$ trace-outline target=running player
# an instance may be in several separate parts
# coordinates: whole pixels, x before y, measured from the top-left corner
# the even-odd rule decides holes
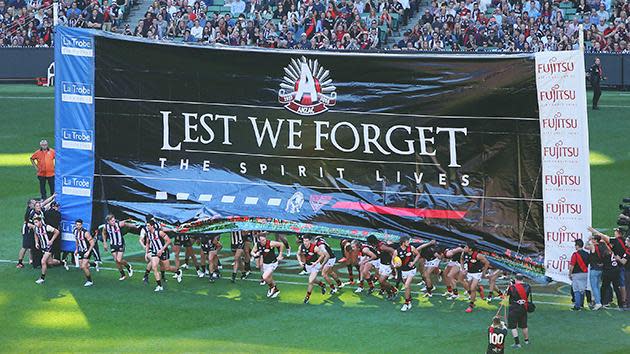
[[[375,247],[368,243],[363,244],[356,240],[355,239],[352,243],[354,249],[359,250],[359,256],[360,278],[359,285],[355,291],[355,293],[362,293],[364,286],[364,282],[367,280],[369,288],[367,293],[370,294],[374,291],[374,284],[371,272],[373,269],[378,275],[378,270],[380,266],[380,261]]]
[[[445,284],[447,288],[447,291],[444,295],[447,300],[456,300],[459,296],[457,286],[458,281],[464,282],[461,278],[463,273],[460,266],[461,254],[465,248],[461,247],[457,247],[455,248],[446,250],[445,257],[448,261],[446,267],[443,272],[443,279]]]
[[[262,278],[269,287],[267,294],[267,297],[272,298],[276,298],[280,292],[278,289],[276,284],[273,279],[273,271],[278,267],[278,261],[283,260],[284,245],[282,242],[276,241],[272,241],[267,238],[267,232],[260,232],[258,235],[258,240],[252,251],[253,257],[262,257]],[[275,248],[279,249],[278,255],[276,255]]]
[[[391,300],[396,296],[398,289],[391,285],[387,280],[392,271],[392,260],[395,255],[395,249],[391,247],[384,242],[377,239],[373,234],[367,237],[367,242],[375,248],[377,256],[379,257],[378,278],[382,294],[387,293],[387,300]]]
[[[504,354],[504,347],[505,339],[508,333],[507,329],[499,316],[493,318],[492,324],[488,330],[488,345],[486,354]]]
[[[219,278],[218,261],[218,252],[222,249],[222,245],[220,241],[220,235],[204,235],[201,239],[201,247],[203,254],[206,259],[208,263],[209,277],[209,282],[212,283]],[[200,277],[204,277],[204,273],[202,272]]]
[[[244,243],[244,250],[243,255],[244,267],[244,271],[241,275],[241,279],[247,279],[251,273],[251,255],[253,239],[253,231],[243,231]]]
[[[416,248],[410,245],[410,238],[404,235],[400,240],[400,246],[396,251],[396,255],[400,258],[402,262],[400,266],[401,276],[404,283],[405,291],[405,302],[401,308],[401,311],[406,312],[412,308],[411,299],[411,284],[416,273],[416,265],[420,258],[420,254]]]
[[[476,295],[480,280],[486,272],[489,266],[489,263],[486,257],[482,254],[478,253],[473,242],[469,242],[465,247],[461,257],[460,266],[467,271],[467,279],[470,295],[470,302],[468,307],[465,312],[469,313],[473,311]]]
[[[154,291],[158,292],[164,290],[162,284],[162,273],[167,270],[176,273],[178,282],[182,282],[182,270],[170,265],[169,258],[169,252],[168,247],[171,243],[171,240],[165,232],[158,229],[154,220],[150,220],[146,226],[146,241],[147,241],[145,248],[147,254],[150,253],[152,270],[153,270],[157,285]]]
[[[51,252],[52,244],[57,237],[59,237],[59,231],[51,226],[45,224],[39,216],[36,216],[33,220],[33,224],[29,224],[29,227],[34,230],[35,242],[35,247],[43,253],[41,260],[41,277],[35,281],[38,285],[44,283],[47,271],[49,265],[53,266],[62,264],[67,271],[69,269],[66,262],[57,260],[53,258]],[[48,233],[52,233],[52,238],[48,238]]]
[[[329,255],[324,251],[314,242],[312,242],[312,238],[309,234],[302,237],[302,242],[299,247],[297,257],[301,266],[304,266],[309,275],[306,295],[303,302],[306,304],[310,301],[310,298],[315,282],[322,288],[322,295],[325,294],[326,290],[325,284],[317,279],[319,271],[321,270],[323,265],[327,262]]]
[[[425,283],[425,287],[421,291],[425,292],[424,297],[432,297],[432,292],[435,288],[432,281],[431,276],[434,274],[439,274],[440,270],[439,265],[442,257],[435,246],[436,242],[433,240],[420,246],[419,247],[421,256],[424,260],[424,270],[422,274]]]
[[[493,300],[502,300],[504,296],[500,289],[496,284],[497,279],[502,275],[503,275],[503,271],[499,269],[490,268],[487,272],[486,277],[488,278],[489,284],[488,289],[489,287],[489,293],[486,299],[489,304]],[[498,296],[493,297],[495,290]]]
[[[75,222],[75,226],[73,232],[76,244],[75,254],[79,261],[79,266],[83,271],[86,278],[85,287],[89,287],[93,285],[93,282],[91,277],[89,260],[94,251],[95,241],[91,236],[89,232],[83,228],[83,220],[77,219]]]
[[[340,244],[344,257],[340,261],[340,263],[344,263],[347,268],[349,278],[349,282],[345,284],[353,285],[355,283],[354,280],[353,268],[360,272],[359,265],[359,255],[360,251],[355,249],[352,245],[352,241],[349,239],[341,239]]]
[[[336,262],[336,257],[332,249],[322,236],[318,236],[320,237],[316,237],[314,241],[319,249],[327,254],[326,261],[323,265],[321,271],[323,277],[330,287],[330,294],[332,295],[338,292],[338,287],[342,287],[342,283],[340,280],[338,275],[334,270],[334,266]]]
[[[127,226],[126,222],[116,220],[115,215],[108,214],[105,220],[106,222],[102,232],[103,240],[103,244],[105,251],[108,251],[108,242],[111,249],[111,252],[121,276],[118,280],[122,281],[127,278],[123,269],[124,267],[127,271],[130,278],[133,274],[133,267],[125,260],[123,258],[125,247],[125,242],[121,228]]]
[[[241,279],[244,279],[246,276],[246,272],[243,257],[244,259],[245,241],[245,236],[243,231],[238,230],[231,232],[231,249],[234,255],[233,270],[231,278],[231,282],[235,284],[236,277],[240,267],[241,263],[243,264]]]
[[[175,267],[180,268],[183,266],[180,262],[180,252],[182,247],[184,247],[185,252],[185,259],[192,258],[193,263],[196,269],[198,277],[203,277],[204,275],[199,266],[199,264],[193,250],[191,237],[188,235],[179,233],[175,233],[173,248],[173,250],[175,257]]]

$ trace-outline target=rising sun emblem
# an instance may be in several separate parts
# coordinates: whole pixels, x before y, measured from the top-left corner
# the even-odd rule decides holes
[[[337,95],[335,91],[336,87],[332,85],[332,81],[329,71],[320,66],[317,60],[306,59],[304,56],[297,60],[292,59],[290,64],[284,68],[285,74],[281,83],[278,97],[279,101],[287,109],[297,114],[309,116],[325,112],[329,106],[335,106]]]

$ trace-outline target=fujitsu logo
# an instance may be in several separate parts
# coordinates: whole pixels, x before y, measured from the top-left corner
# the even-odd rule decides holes
[[[329,71],[320,66],[317,60],[308,60],[303,56],[299,60],[291,59],[291,63],[284,69],[285,75],[280,86],[281,87],[278,93],[278,100],[284,107],[290,111],[300,115],[310,116],[322,113],[328,110],[328,106],[335,106],[337,97],[336,87],[332,85],[332,79],[329,78]]]
[[[550,101],[552,102],[569,100],[574,101],[576,98],[576,91],[568,89],[560,89],[559,84],[555,84],[549,91],[539,91],[539,101]]]
[[[559,129],[578,129],[578,120],[574,118],[562,117],[562,113],[558,112],[551,118],[542,118],[542,127],[546,129],[550,129],[556,131]]]
[[[573,72],[575,68],[574,62],[566,62],[560,61],[555,57],[550,58],[548,63],[542,63],[537,65],[537,73],[545,73],[549,74],[562,73]]]
[[[579,203],[567,203],[566,198],[562,197],[556,202],[551,202],[545,203],[545,213],[558,216],[567,215],[582,215],[582,205]]]
[[[552,269],[558,273],[562,273],[569,268],[569,260],[566,254],[562,254],[558,259],[551,259],[547,260],[546,268],[549,269],[547,270]]]
[[[571,243],[578,239],[583,239],[583,234],[580,232],[567,230],[569,229],[565,226],[561,226],[557,231],[546,231],[546,242],[553,242],[558,244]]]
[[[554,146],[547,146],[543,147],[543,157],[551,157],[557,159],[565,157],[579,157],[579,148],[571,146],[564,146],[563,140],[559,140]]]
[[[549,174],[544,176],[544,181],[545,185],[552,185],[557,187],[570,186],[577,186],[581,185],[581,176],[575,175],[570,175],[564,174],[564,170],[560,169],[554,174]]]

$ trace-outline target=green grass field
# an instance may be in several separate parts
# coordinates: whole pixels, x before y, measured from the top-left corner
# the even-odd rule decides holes
[[[53,141],[53,90],[34,86],[4,85],[0,87],[0,183],[0,324],[0,352],[203,352],[390,352],[413,353],[485,353],[487,326],[499,306],[478,301],[478,307],[473,314],[465,314],[466,301],[449,302],[437,295],[428,300],[416,293],[413,300],[418,303],[410,313],[400,313],[400,304],[388,302],[377,296],[357,295],[345,288],[336,296],[314,294],[310,305],[302,305],[306,279],[298,276],[294,261],[285,263],[279,270],[281,296],[275,300],[265,298],[266,288],[258,285],[256,272],[250,281],[241,281],[234,285],[223,279],[210,286],[205,280],[195,278],[190,270],[181,285],[171,278],[164,293],[154,294],[151,287],[141,284],[141,273],[124,282],[119,282],[110,257],[106,257],[105,268],[94,275],[95,287],[83,288],[83,277],[76,268],[67,272],[59,268],[50,270],[45,286],[36,286],[37,271],[29,268],[16,269],[14,261],[21,244],[20,226],[26,200],[38,195],[37,181],[27,159],[42,137]],[[519,351],[534,353],[630,353],[630,313],[613,310],[576,313],[569,311],[568,287],[563,286],[534,287],[538,309],[529,319],[532,344]],[[604,92],[600,111],[589,111],[593,210],[593,224],[598,228],[610,228],[615,224],[618,204],[622,196],[629,196],[630,156],[628,133],[630,129],[630,93]],[[143,267],[135,236],[128,236],[130,258],[139,270]]]

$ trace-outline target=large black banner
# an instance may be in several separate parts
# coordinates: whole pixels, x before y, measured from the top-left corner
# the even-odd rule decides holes
[[[473,238],[487,250],[502,254],[518,251],[533,257],[543,250],[540,174],[540,139],[532,56],[431,55],[294,52],[187,47],[96,37],[95,74],[95,157],[94,216],[97,220],[109,212],[138,219],[149,212],[168,223],[184,223],[190,232],[216,232],[234,229],[260,229],[285,232],[312,232],[334,236],[363,238],[371,233],[394,239],[401,235],[432,238],[451,245]]]

